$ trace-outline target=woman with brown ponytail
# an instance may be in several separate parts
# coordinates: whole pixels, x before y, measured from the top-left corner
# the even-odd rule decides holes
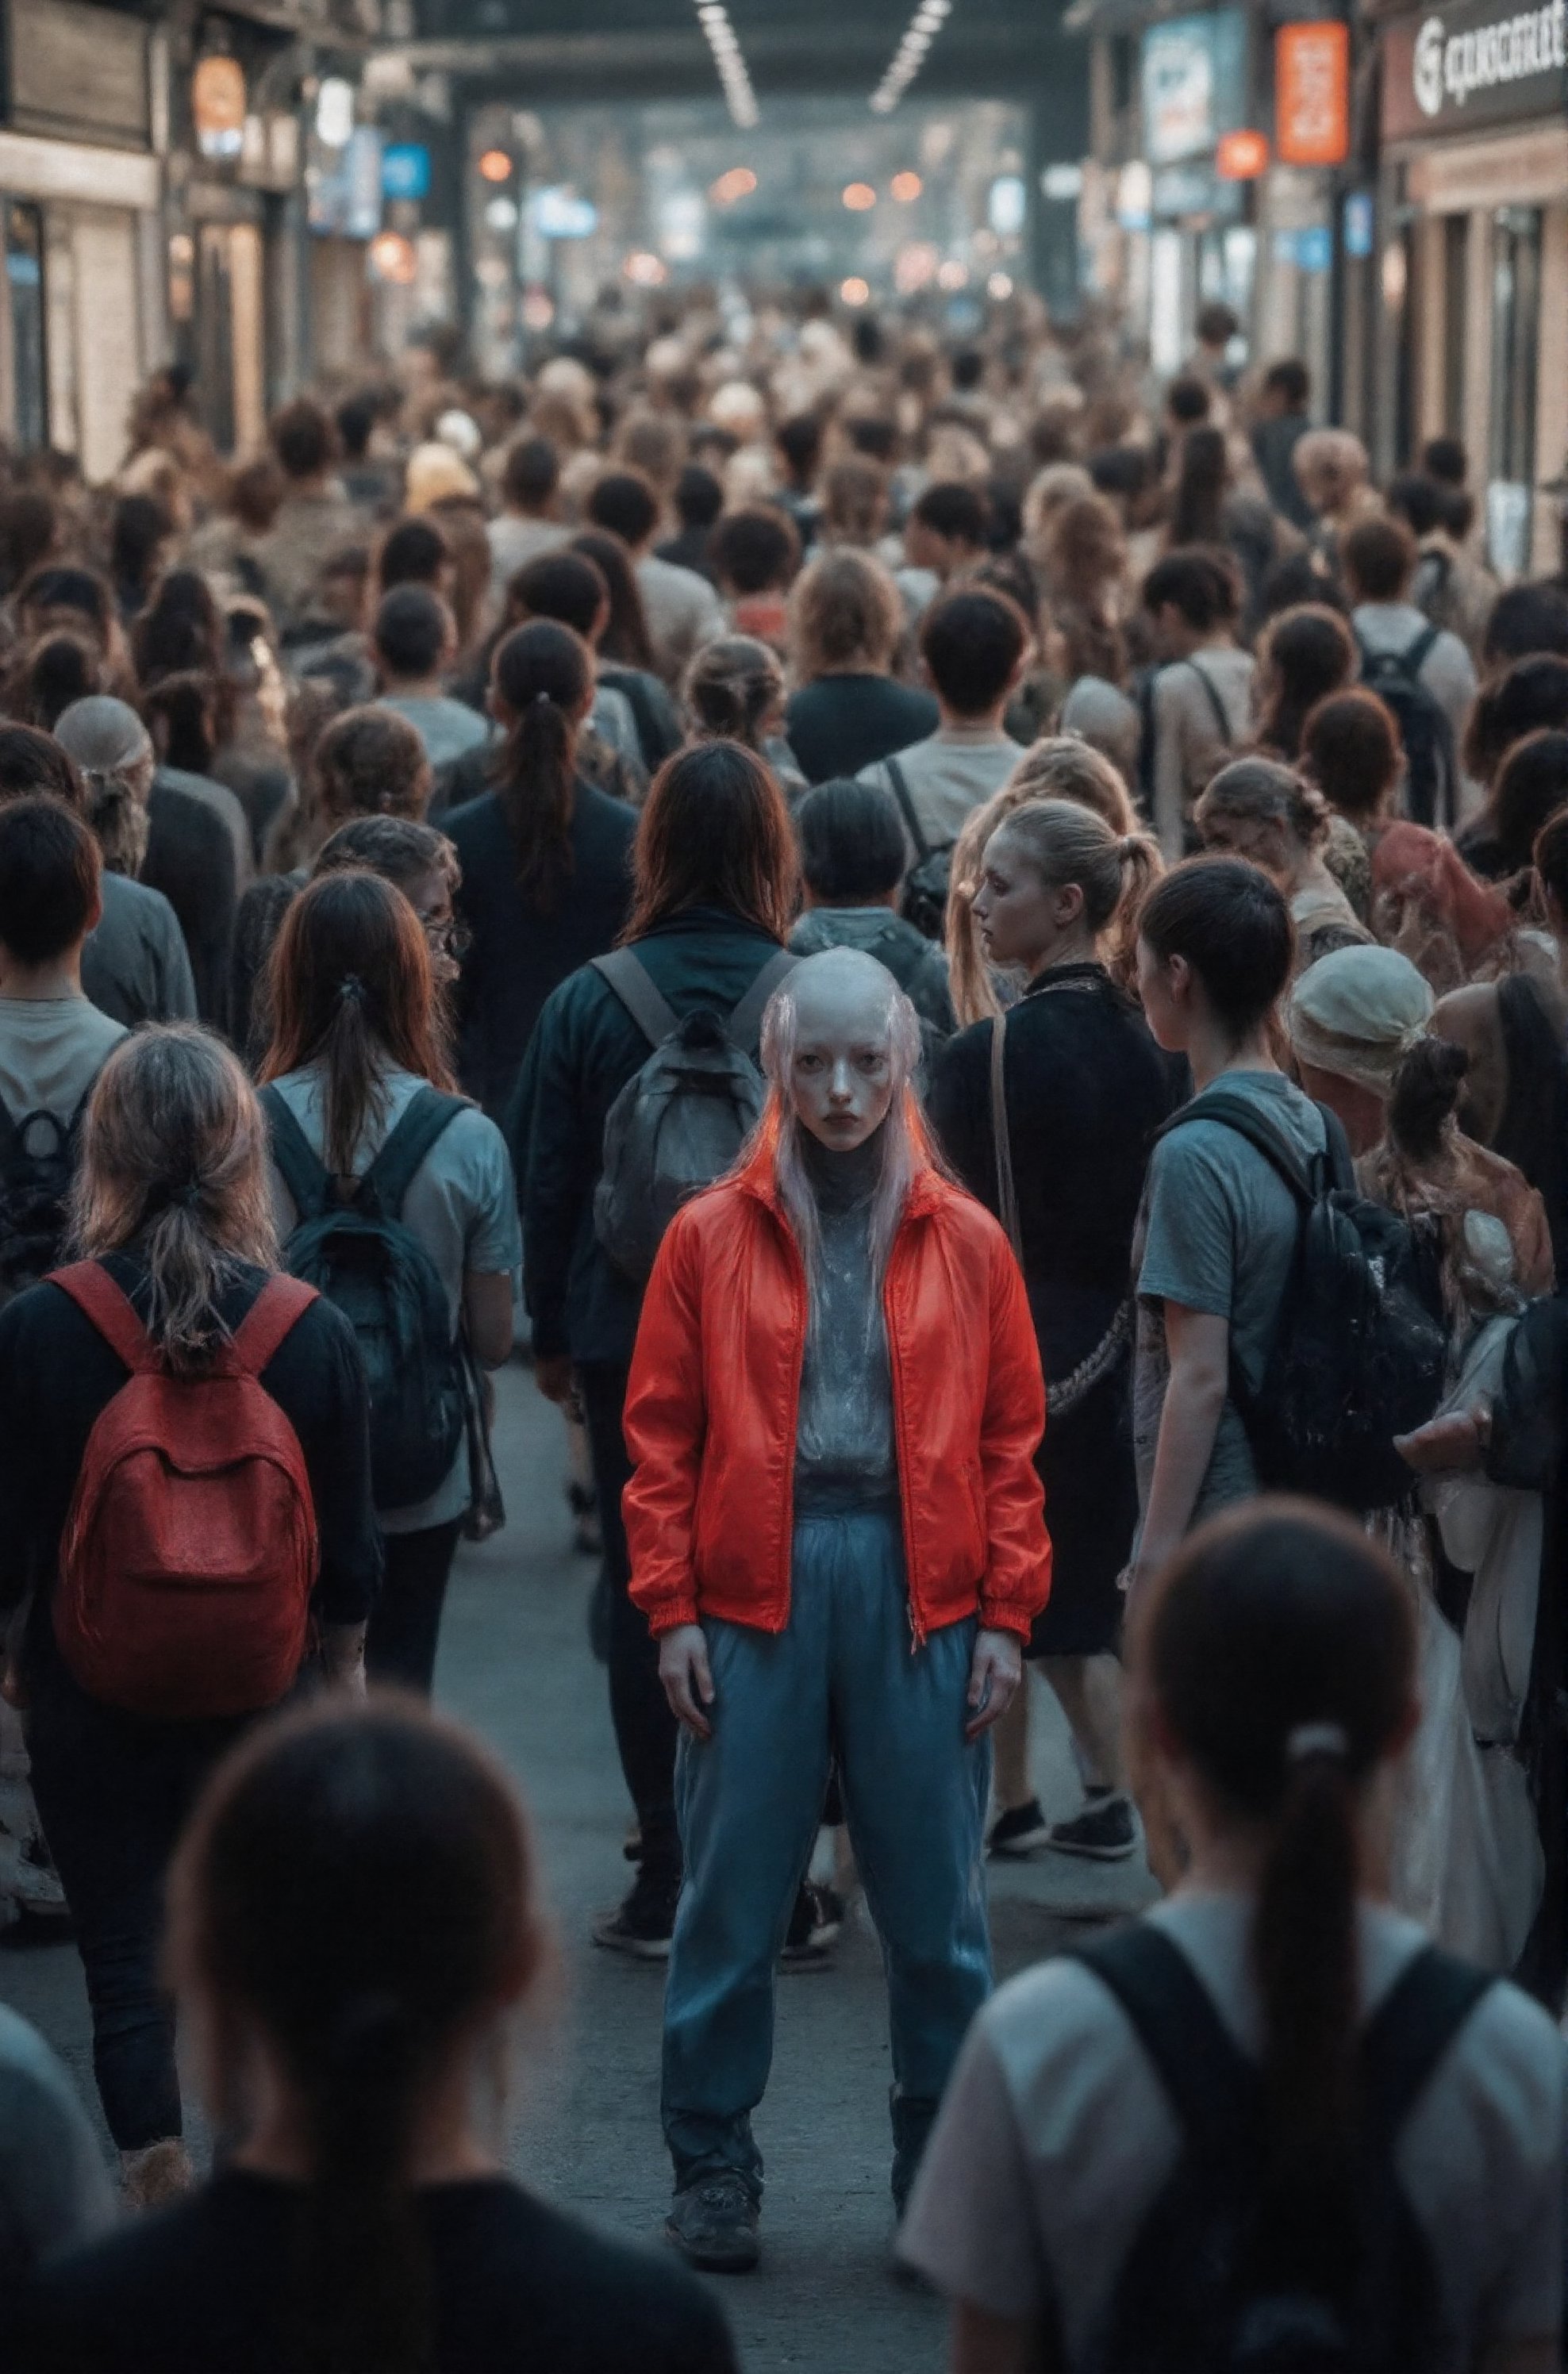
[[[132,2226],[40,2278],[18,2359],[36,2374],[735,2374],[735,2355],[720,2309],[684,2270],[595,2233],[505,2176],[507,2061],[518,2014],[542,1991],[551,1957],[533,1844],[511,1780],[476,1742],[401,1701],[359,1708],[320,1704],[268,1727],[218,1771],[182,1843],[171,1882],[170,1960],[214,2122],[234,2144],[219,2173],[172,2215]]]
[[[584,782],[576,768],[577,738],[593,705],[595,680],[592,652],[578,634],[556,621],[537,619],[506,636],[493,656],[489,705],[504,737],[492,770],[492,789],[442,819],[463,869],[458,911],[471,938],[457,994],[459,1073],[464,1087],[497,1116],[509,1102],[536,1018],[551,991],[580,965],[610,950],[627,917],[631,891],[631,851],[637,820],[631,808]]]
[[[1186,1087],[1185,1067],[1161,1053],[1134,1002],[1114,981],[1105,962],[1161,864],[1151,838],[1116,832],[1092,809],[1066,799],[1039,799],[1012,809],[986,841],[970,913],[986,962],[1024,976],[1022,998],[1003,1016],[973,1024],[939,1050],[926,1105],[959,1178],[1003,1221],[1023,1270],[1047,1385],[1048,1420],[1036,1463],[1044,1484],[1055,1557],[1053,1593],[1028,1646],[1071,1721],[1089,1796],[1082,1812],[1048,1827],[1029,1774],[1027,1698],[1022,1692],[999,1729],[992,1854],[1023,1855],[1043,1845],[1102,1861],[1130,1856],[1137,1841],[1122,1769],[1115,1653],[1124,1607],[1116,1581],[1130,1551],[1138,1508],[1128,1408],[1133,1326],[1128,1281],[1134,1228],[1151,1141]]]
[[[1390,1784],[1416,1722],[1414,1635],[1406,1584],[1385,1555],[1348,1521],[1314,1505],[1277,1498],[1229,1512],[1198,1531],[1138,1598],[1128,1687],[1138,1749],[1173,1806],[1189,1858],[1180,1886],[1151,1916],[1015,1978],[980,2014],[950,2085],[901,2239],[902,2253],[955,2302],[954,2374],[1174,2374],[1237,2366],[1353,2366],[1375,2374],[1546,2374],[1560,2362],[1566,2063],[1552,2020],[1519,1991],[1439,1954],[1383,1900]]]

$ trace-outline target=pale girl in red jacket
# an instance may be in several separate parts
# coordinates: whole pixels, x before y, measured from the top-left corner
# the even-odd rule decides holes
[[[901,2210],[966,2025],[992,1985],[981,1857],[990,1766],[989,1731],[1019,1686],[1021,1646],[1049,1592],[1050,1553],[1033,1458],[1044,1424],[1044,1391],[1024,1287],[997,1223],[937,1167],[910,1081],[921,1041],[911,1005],[874,958],[839,948],[805,960],[773,997],[763,1029],[768,1111],[735,1173],[681,1210],[662,1245],[643,1308],[624,1417],[635,1473],[624,1497],[634,1598],[661,1644],[661,1677],[682,1726],[676,1790],[687,1865],[666,1996],[663,2115],[676,2178],[668,2236],[696,2265],[735,2271],[756,2263],[762,2164],[749,2128],[771,2063],[774,1968],[816,1831],[831,1754],[838,1756],[848,1826],[888,1968],[893,2074],[893,2199]]]

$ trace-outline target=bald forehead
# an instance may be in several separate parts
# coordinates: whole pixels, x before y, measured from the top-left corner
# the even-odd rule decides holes
[[[896,984],[883,965],[857,951],[837,949],[806,960],[792,974],[789,986],[795,1006],[796,1042],[845,1038],[862,1041],[887,1038]]]

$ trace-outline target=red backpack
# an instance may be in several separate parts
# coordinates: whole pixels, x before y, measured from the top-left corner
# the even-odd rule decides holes
[[[92,1698],[145,1717],[182,1721],[236,1716],[274,1705],[291,1686],[305,1653],[320,1546],[312,1496],[301,1443],[288,1417],[257,1378],[317,1293],[288,1275],[270,1278],[232,1338],[197,1375],[173,1375],[125,1294],[99,1263],[88,1261],[53,1273],[51,1281],[70,1296],[132,1373],[98,1416],[89,1434],[64,1534],[53,1613],[55,1637],[69,1671]]]

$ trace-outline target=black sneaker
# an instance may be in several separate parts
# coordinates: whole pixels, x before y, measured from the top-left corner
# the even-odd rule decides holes
[[[821,1898],[830,1893],[807,1881],[799,1889],[780,1960],[781,1970],[796,1974],[828,1968],[831,1960],[830,1946],[842,1927],[842,1904],[836,1923],[825,1918]]]
[[[1087,1859],[1110,1862],[1126,1859],[1136,1851],[1137,1838],[1129,1798],[1118,1792],[1090,1800],[1083,1811],[1070,1820],[1051,1826],[1046,1842],[1053,1851]]]
[[[692,2267],[713,2273],[742,2273],[756,2267],[760,2254],[759,2209],[741,2176],[734,2170],[725,2170],[700,2180],[676,2194],[664,2228],[667,2239]]]
[[[651,1878],[644,1869],[618,1910],[596,1923],[592,1933],[595,1945],[641,1961],[663,1962],[668,1959],[678,1889],[663,1878]]]
[[[987,1842],[987,1853],[994,1858],[1023,1858],[1047,1843],[1053,1834],[1037,1798],[1031,1798],[1025,1804],[1008,1809],[998,1816],[991,1829]]]

